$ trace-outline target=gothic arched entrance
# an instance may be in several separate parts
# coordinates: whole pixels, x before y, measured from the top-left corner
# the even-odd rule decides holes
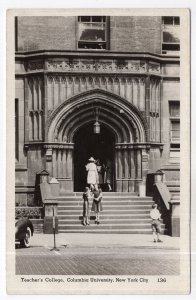
[[[108,155],[113,158],[114,166],[114,190],[120,192],[127,192],[138,191],[138,183],[145,179],[148,169],[148,141],[146,124],[140,112],[135,106],[124,99],[111,93],[99,89],[95,89],[90,91],[79,94],[65,101],[52,113],[48,123],[47,133],[48,141],[45,147],[47,148],[46,155],[46,167],[51,175],[57,178],[60,183],[61,194],[69,191],[80,190],[85,186],[85,176],[82,169],[87,162],[89,156],[93,156],[98,159]],[[101,126],[101,130],[100,136],[94,136],[92,132],[95,119],[95,111],[99,110],[99,122]],[[101,142],[105,145],[102,151]],[[83,175],[76,175],[77,172]],[[78,182],[81,177],[81,183]]]
[[[87,176],[86,172],[85,167],[90,157],[94,157],[96,160],[99,159],[101,163],[106,165],[107,161],[111,161],[113,165],[112,170],[112,177],[114,180],[114,161],[115,143],[115,139],[114,134],[105,126],[101,126],[100,134],[95,134],[93,130],[93,123],[90,123],[80,128],[75,134],[73,139],[74,145],[74,191],[82,191],[86,185],[86,180]],[[114,181],[112,180],[112,186]]]

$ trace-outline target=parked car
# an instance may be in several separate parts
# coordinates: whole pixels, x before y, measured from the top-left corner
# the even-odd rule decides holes
[[[34,232],[34,228],[32,223],[29,219],[25,218],[20,218],[22,219],[16,220],[15,227],[15,240],[16,242],[20,242],[20,244],[22,247],[26,247],[26,248],[30,247],[31,237],[32,237]]]

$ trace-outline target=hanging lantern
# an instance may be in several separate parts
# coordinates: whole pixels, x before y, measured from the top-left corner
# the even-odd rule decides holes
[[[98,108],[96,108],[95,115],[96,120],[94,124],[93,123],[93,128],[94,134],[100,134],[100,123],[98,121]]]
[[[93,129],[95,134],[100,134],[100,124],[97,120],[93,125]]]

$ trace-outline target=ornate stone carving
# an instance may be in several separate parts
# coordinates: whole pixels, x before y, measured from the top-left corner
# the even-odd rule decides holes
[[[118,60],[116,61],[115,62],[115,66],[117,70],[128,71],[128,61],[122,60]]]
[[[37,60],[35,61],[28,61],[28,71],[31,71],[44,69],[44,64],[42,60]]]
[[[152,112],[151,110],[150,115],[151,117],[155,117],[158,118],[159,116],[159,112]]]
[[[113,73],[117,72],[122,73],[122,72],[127,73],[133,73],[131,72],[138,73],[147,72],[147,65],[145,61],[136,60],[113,59],[109,60],[99,59],[96,60],[92,59],[70,59],[66,58],[68,59],[56,60],[49,59],[46,63],[46,68],[50,71],[57,71],[74,72],[78,71],[83,72],[94,72]],[[148,71],[155,73],[160,73],[160,64],[152,62],[148,63]]]
[[[130,63],[130,70],[134,72],[136,71],[139,72],[140,70],[140,62],[136,62],[136,60],[134,63],[134,61]]]
[[[93,61],[94,60],[81,60],[80,63],[80,70],[83,71],[95,71],[95,65]]]
[[[140,61],[140,71],[146,72],[146,62]]]
[[[112,65],[112,61],[98,61],[95,66],[95,69],[98,71],[112,71],[113,69]]]
[[[148,67],[148,72],[153,73],[160,73],[160,64],[158,63],[153,62],[149,62]]]

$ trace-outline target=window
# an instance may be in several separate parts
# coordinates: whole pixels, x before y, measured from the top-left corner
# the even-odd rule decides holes
[[[163,17],[162,18],[162,54],[179,54],[180,48],[180,18],[178,17],[174,17],[167,16]]]
[[[180,156],[180,102],[178,101],[170,101],[169,104],[170,122],[170,158],[175,160],[179,158]]]
[[[180,123],[179,121],[175,121],[171,120],[171,144],[175,143],[179,143],[180,141]]]
[[[19,119],[19,114],[18,99],[15,99],[15,160],[18,161],[19,159],[19,125],[18,127],[19,123],[18,125]]]
[[[169,109],[170,117],[171,118],[180,118],[180,105],[179,101],[170,101]]]
[[[107,23],[106,16],[79,16],[78,19],[78,48],[81,49],[107,49]]]

